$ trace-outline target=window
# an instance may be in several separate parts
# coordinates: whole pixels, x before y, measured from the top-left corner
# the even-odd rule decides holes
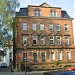
[[[67,52],[67,60],[71,60],[71,52]]]
[[[50,17],[53,17],[53,11],[50,11]]]
[[[66,45],[69,45],[70,44],[70,40],[69,37],[65,37],[66,41]]]
[[[70,30],[68,28],[68,25],[66,23],[64,26],[64,30],[66,31]]]
[[[50,45],[54,45],[54,36],[50,36]]]
[[[41,56],[42,61],[45,61],[45,52],[43,52],[42,51]]]
[[[9,57],[12,57],[12,53],[9,53]]]
[[[41,45],[45,45],[45,37],[43,33],[40,37],[40,41]]]
[[[54,11],[54,17],[57,17],[57,13],[58,12]]]
[[[36,23],[33,23],[32,25],[32,29],[35,30],[36,30]]]
[[[22,38],[23,42],[23,44],[27,44],[27,36],[23,36]]]
[[[44,24],[42,22],[40,25],[40,30],[44,30]]]
[[[37,34],[33,35],[33,45],[37,45],[37,35],[35,35]]]
[[[41,16],[41,11],[39,9],[35,9],[37,10],[34,10],[34,16]]]
[[[58,60],[62,60],[62,52],[58,52]]]
[[[61,36],[56,36],[57,45],[61,45]]]
[[[56,24],[56,31],[60,31],[60,25],[58,24]]]
[[[37,62],[37,53],[33,53],[33,61],[36,62]]]
[[[53,24],[49,24],[49,30],[52,31],[53,31]]]
[[[57,12],[55,11],[50,11],[50,17],[57,17]]]
[[[23,61],[26,61],[24,60],[28,61],[27,54],[28,53],[23,53]]]
[[[51,56],[50,54],[51,60],[55,60],[55,53],[53,52],[51,52]]]
[[[27,23],[22,23],[22,30],[27,30]]]

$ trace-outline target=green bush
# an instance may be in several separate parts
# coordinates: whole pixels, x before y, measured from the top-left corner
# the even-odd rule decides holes
[[[26,67],[26,71],[33,71],[33,69],[31,64],[27,64]],[[22,62],[21,65],[21,71],[25,71],[25,66]]]
[[[71,67],[71,65],[65,65],[64,68]]]

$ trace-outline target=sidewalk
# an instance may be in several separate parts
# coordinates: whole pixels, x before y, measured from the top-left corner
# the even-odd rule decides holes
[[[42,74],[46,71],[34,71],[30,72],[26,72],[26,75],[44,75]],[[19,72],[13,72],[14,75],[25,75],[25,72],[23,71]]]

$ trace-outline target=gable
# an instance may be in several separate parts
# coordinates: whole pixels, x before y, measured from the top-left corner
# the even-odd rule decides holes
[[[45,3],[44,3],[39,6],[47,7],[51,7],[49,4]]]

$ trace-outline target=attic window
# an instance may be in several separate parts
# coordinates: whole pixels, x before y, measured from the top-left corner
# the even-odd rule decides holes
[[[51,9],[50,13],[50,17],[57,17],[57,12],[56,11],[52,11]]]
[[[34,16],[41,16],[41,13],[40,9],[35,9],[34,12]]]

